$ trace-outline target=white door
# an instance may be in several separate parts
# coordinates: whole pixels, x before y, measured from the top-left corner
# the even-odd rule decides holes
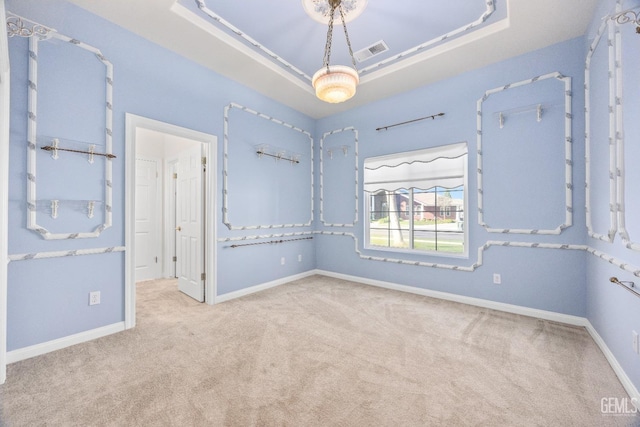
[[[203,219],[203,180],[202,149],[199,145],[180,154],[178,167],[176,204],[176,239],[177,253],[176,274],[178,278],[178,286],[179,290],[200,302],[204,302],[204,261],[203,238],[204,234]]]
[[[160,258],[159,232],[158,228],[160,211],[158,207],[158,160],[136,158],[135,217],[135,267],[136,281],[155,279],[160,277],[160,266],[158,262]]]

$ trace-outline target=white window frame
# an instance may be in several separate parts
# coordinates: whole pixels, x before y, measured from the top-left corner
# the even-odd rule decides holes
[[[414,255],[434,256],[452,258],[465,259],[469,259],[469,228],[468,221],[463,221],[463,235],[464,249],[462,253],[452,253],[441,251],[430,251],[402,248],[384,247],[370,244],[370,229],[371,207],[371,194],[363,189],[363,203],[364,249],[368,250],[399,253],[404,253]],[[466,214],[469,207],[468,202],[468,181],[469,175],[468,171],[469,161],[469,148],[467,145],[467,158],[464,164],[463,195],[463,212]],[[409,191],[410,198],[409,209],[409,215],[411,219],[414,215],[413,196],[413,187]],[[409,234],[411,241],[413,240],[413,221],[410,221]],[[442,146],[443,147],[455,144],[447,144]]]

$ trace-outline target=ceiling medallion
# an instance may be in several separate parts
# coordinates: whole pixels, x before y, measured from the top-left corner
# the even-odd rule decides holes
[[[328,24],[332,8],[328,0],[302,0],[302,2],[305,12],[314,20],[322,24]],[[350,22],[359,16],[363,12],[366,7],[368,0],[342,0],[342,8],[344,12],[345,22]]]

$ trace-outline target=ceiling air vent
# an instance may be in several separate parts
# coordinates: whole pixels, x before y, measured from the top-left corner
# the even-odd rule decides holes
[[[362,62],[372,57],[380,54],[389,50],[389,49],[385,42],[381,40],[377,42],[372,45],[358,51],[354,53],[354,56],[358,62]]]

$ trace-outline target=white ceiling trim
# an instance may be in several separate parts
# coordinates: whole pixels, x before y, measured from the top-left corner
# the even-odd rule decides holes
[[[336,114],[476,69],[561,42],[584,35],[599,0],[506,0],[508,18],[474,31],[385,67],[362,77],[357,96],[342,104],[327,104],[316,98],[310,84],[288,72],[268,58],[258,54],[245,43],[210,24],[200,17],[194,21],[207,25],[193,25],[177,7],[173,13],[176,0],[111,0],[105,3],[92,0],[68,0],[153,42],[302,113],[316,119]],[[45,22],[50,25],[62,22],[63,16],[55,16]],[[28,4],[34,5],[37,0],[24,0]]]

